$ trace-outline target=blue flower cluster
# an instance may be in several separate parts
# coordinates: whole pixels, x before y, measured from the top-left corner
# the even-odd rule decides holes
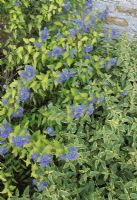
[[[24,135],[20,136],[16,136],[12,138],[12,141],[14,145],[18,147],[22,147],[26,144],[30,142],[30,136]]]
[[[111,33],[112,39],[116,39],[117,38],[119,34],[118,30],[114,29],[113,28]]]
[[[48,127],[47,130],[48,135],[53,136],[55,135],[55,131],[53,127]]]
[[[92,0],[86,0],[86,6],[92,6],[93,3]]]
[[[85,47],[84,48],[84,52],[87,53],[91,52],[93,49],[93,45],[89,44]]]
[[[23,107],[20,107],[17,111],[12,113],[12,117],[15,118],[19,118],[23,117],[24,109]]]
[[[91,116],[94,112],[95,110],[93,106],[93,104],[89,103],[86,105],[82,105],[84,104],[76,106],[72,106],[71,110],[71,114],[70,112],[72,118],[75,119],[77,119],[82,116],[82,114],[86,113]]]
[[[76,147],[70,147],[70,152],[66,154],[66,159],[71,160],[75,160],[78,154]]]
[[[31,158],[35,163],[37,161],[38,153],[33,153],[31,157]]]
[[[21,102],[22,100],[22,102],[27,100],[29,98],[30,94],[30,93],[27,87],[23,87],[19,92],[19,98]]]
[[[20,76],[24,78],[25,79],[31,79],[35,77],[36,71],[32,65],[28,65],[24,68],[26,69],[20,72]],[[30,98],[30,93],[27,87],[22,87],[19,92],[18,95],[19,96],[18,103],[20,102],[24,102],[24,101],[28,100],[29,96]],[[23,117],[24,109],[24,108],[20,106],[17,110],[12,113],[12,117],[15,118],[19,118]]]
[[[92,100],[89,100],[87,104],[83,105],[85,104],[77,105],[78,106],[73,106],[72,105],[71,110],[70,114],[73,119],[77,119],[83,115],[81,114],[87,113],[90,117],[94,112],[95,110],[94,105],[98,103],[103,102],[105,99],[103,95],[102,94],[97,98],[92,95],[94,94],[90,94],[90,97],[92,97]]]
[[[102,13],[98,14],[98,18],[102,20],[103,19],[107,17],[109,13],[109,11],[107,7]]]
[[[115,58],[111,58],[110,61],[110,66],[115,66],[117,62],[117,59]]]
[[[51,154],[47,153],[43,155],[39,156],[39,154],[36,152],[31,155],[31,159],[35,162],[37,162],[41,164],[39,165],[43,168],[44,168],[50,164],[52,160],[52,158]],[[38,158],[39,157],[39,160]]]
[[[62,49],[58,47],[54,47],[52,52],[54,56],[61,56],[62,52]]]
[[[62,38],[62,35],[59,31],[56,36],[59,38]]]
[[[17,6],[19,6],[20,3],[17,1],[15,1],[14,5]]]
[[[128,91],[126,89],[124,92],[120,93],[120,97],[125,97],[128,93]]]
[[[93,106],[91,105],[90,104],[87,108],[87,112],[90,117],[92,114],[93,114],[95,110]]]
[[[104,35],[105,40],[108,42],[112,41],[110,40],[112,39],[116,39],[118,37],[119,33],[117,29],[112,29],[110,33],[106,30],[103,30],[102,32]]]
[[[106,71],[110,70],[109,69],[117,64],[117,59],[115,58],[110,58],[110,61],[105,63],[104,66]]]
[[[52,58],[61,57],[62,53],[63,53],[63,49],[59,47],[55,46],[57,47],[54,47],[52,51],[48,51],[47,56],[48,54],[48,57]]]
[[[70,160],[71,161],[76,159],[78,155],[78,153],[76,147],[72,147],[74,146],[70,147],[69,152],[70,153],[62,154],[60,155],[59,160]]]
[[[85,59],[90,60],[90,54],[86,54],[85,57]],[[91,72],[90,69],[89,72]],[[93,68],[92,69],[93,71]]]
[[[73,58],[76,54],[76,52],[75,48],[72,48],[70,51],[71,58],[72,56]]]
[[[41,38],[42,41],[44,41],[48,39],[48,30],[46,26],[42,31]]]
[[[61,83],[62,83],[72,77],[74,77],[75,73],[74,72],[70,72],[69,70],[65,68],[65,70],[64,68],[62,72],[59,72],[60,77],[58,82]]]
[[[82,33],[82,31],[81,30],[73,29],[69,29],[70,38],[71,36],[72,38],[76,36],[78,33]]]
[[[35,45],[38,50],[41,46],[42,45],[41,42],[35,42]]]
[[[32,183],[33,181],[33,185],[37,186],[38,190],[41,192],[44,190],[47,185],[47,182],[46,181],[42,181],[39,185],[38,182],[36,179],[33,179]]]
[[[0,127],[0,138],[8,138],[11,131],[11,129],[8,123],[9,122],[4,122],[3,125],[3,127]]]
[[[11,131],[11,127],[10,127],[8,122],[6,121],[5,120],[0,128],[0,139],[6,139],[8,138]],[[2,145],[0,148],[0,153],[3,157],[8,151],[8,150],[6,146],[5,147],[6,143],[6,140],[4,141],[0,141],[0,145]]]
[[[67,12],[68,11],[72,8],[71,7],[70,1],[66,0],[65,0],[64,4],[64,8]]]
[[[32,65],[27,65],[25,71],[23,71],[21,72],[21,76],[26,79],[29,79],[34,78],[36,71]]]
[[[77,106],[73,106],[71,110],[71,116],[75,119],[79,118],[83,113],[84,109],[84,105],[79,105]]]
[[[47,153],[47,154],[40,156],[40,163],[42,167],[45,167],[51,163],[51,155]]]
[[[80,28],[82,28],[82,30],[86,31],[84,32],[89,32],[89,27],[90,29],[91,23],[89,21],[85,22],[84,22],[82,18],[78,18],[74,21],[76,21],[76,25]],[[83,33],[83,32],[78,30],[78,33]]]
[[[4,147],[0,147],[0,153],[2,156],[6,156],[5,155],[8,151],[7,147],[3,146]]]

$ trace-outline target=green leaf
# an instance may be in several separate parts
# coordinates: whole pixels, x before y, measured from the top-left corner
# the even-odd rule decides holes
[[[61,68],[63,64],[61,63],[63,62],[58,62],[55,68],[56,70]]]
[[[74,61],[73,58],[69,58],[71,57],[67,58],[67,63],[70,67]]]

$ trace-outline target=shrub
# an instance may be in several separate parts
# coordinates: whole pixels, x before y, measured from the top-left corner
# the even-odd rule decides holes
[[[52,1],[45,2],[41,0],[37,2],[27,0],[22,2],[8,1],[10,2],[2,1],[2,12],[8,14],[3,17],[6,26],[5,31],[9,33],[6,44],[0,44],[3,48],[3,57],[0,62],[2,66],[2,92],[0,106],[0,118],[1,126],[0,131],[1,145],[0,149],[1,155],[1,180],[3,197],[13,197],[14,191],[18,188],[21,195],[26,187],[30,186],[30,195],[32,196],[36,187],[39,191],[33,198],[68,199],[99,198],[108,194],[113,185],[110,179],[110,171],[111,160],[118,159],[119,145],[114,148],[114,153],[111,149],[116,142],[110,144],[107,133],[102,131],[102,126],[107,118],[107,112],[112,111],[115,101],[118,102],[122,95],[122,91],[123,83],[117,80],[116,56],[111,53],[111,45],[110,47],[112,33],[103,29],[103,22],[107,14],[107,9],[102,13],[98,13],[92,10],[92,1],[87,1],[80,5],[76,3],[65,1]],[[42,195],[38,193],[46,189]],[[114,165],[114,171],[119,167]],[[109,115],[108,120],[114,117]],[[92,188],[90,194],[88,188]],[[113,141],[117,140],[117,135]],[[107,130],[106,126],[103,130]]]
[[[136,86],[136,72],[137,74],[136,65],[136,40],[130,43],[126,38],[122,37],[115,45],[112,52],[118,57],[118,66],[111,71],[111,80],[112,80],[123,87],[123,92],[118,96],[111,95],[110,97],[106,99],[106,106],[102,113],[99,109],[92,117],[92,124],[89,122],[83,125],[81,122],[75,130],[76,131],[75,135],[71,130],[69,133],[69,141],[78,141],[79,145],[79,159],[74,163],[69,162],[67,163],[60,163],[60,166],[54,165],[50,166],[53,173],[50,174],[50,179],[52,182],[51,186],[47,188],[47,190],[42,193],[37,191],[33,196],[33,200],[46,199],[82,199],[88,200],[95,199],[131,199],[136,199],[136,145],[136,131],[137,127],[136,122],[136,93],[137,95]],[[22,197],[29,199],[29,194],[27,189]],[[107,92],[111,86],[112,82],[108,81]],[[17,199],[19,198],[14,196],[13,199]],[[65,134],[63,139],[66,139]]]

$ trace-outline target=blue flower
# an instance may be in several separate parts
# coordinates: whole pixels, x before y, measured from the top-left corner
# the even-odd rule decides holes
[[[35,179],[32,180],[33,185],[36,185],[37,187],[38,181]]]
[[[67,80],[67,78],[63,73],[59,72],[60,76],[60,79],[57,81],[60,83],[62,83]]]
[[[81,31],[76,29],[69,29],[70,37],[74,37],[79,33],[81,33]]]
[[[22,71],[21,74],[22,77],[28,79],[34,78],[36,71],[32,65],[27,65],[25,71]]]
[[[72,48],[70,51],[71,58],[72,56],[73,58],[76,54],[76,52],[75,48]]]
[[[67,80],[72,77],[74,77],[75,74],[71,72],[70,73],[68,69],[63,69],[63,72],[59,72],[60,76],[60,78],[58,82],[61,83]]]
[[[75,160],[78,154],[76,147],[70,147],[70,151],[67,155],[66,153],[66,159],[71,160]]]
[[[3,105],[7,105],[8,104],[8,100],[5,98],[3,98],[2,101]]]
[[[83,28],[84,31],[88,33],[89,31],[89,29],[91,25],[91,23],[89,21],[85,23],[82,28]]]
[[[75,119],[79,118],[82,114],[84,109],[84,105],[79,105],[77,106],[73,106],[71,110],[71,116]]]
[[[103,12],[98,15],[98,18],[103,19],[107,17],[109,13],[108,8],[106,8]]]
[[[47,182],[46,181],[42,181],[42,183],[37,186],[39,191],[41,191],[42,192],[45,188],[47,186]]]
[[[1,147],[0,149],[0,153],[3,157],[8,151],[9,150],[5,147]]]
[[[50,165],[51,159],[51,155],[47,153],[47,154],[41,156],[40,159],[40,163],[42,167],[46,167],[49,163]]]
[[[17,111],[12,113],[13,118],[19,118],[23,117],[23,114],[24,110],[21,106]]]
[[[93,3],[92,0],[86,0],[86,6],[92,6]]]
[[[93,114],[95,110],[93,106],[91,105],[90,104],[87,108],[87,111],[88,115],[92,115]]]
[[[38,50],[40,48],[42,44],[39,42],[35,42],[35,45]]]
[[[115,58],[111,58],[110,61],[110,66],[115,66],[117,62],[117,59]]]
[[[105,30],[102,31],[102,32],[104,35],[105,40],[109,42],[111,39],[107,31]]]
[[[22,100],[22,102],[28,99],[30,95],[30,93],[27,87],[23,87],[19,92],[19,98],[21,102]]]
[[[58,47],[54,47],[53,51],[51,52],[56,56],[60,56],[62,53],[62,49]]]
[[[97,103],[97,99],[95,98],[93,98],[91,102],[92,104],[96,104]]]
[[[84,52],[87,53],[91,52],[93,49],[93,45],[88,44],[84,49]]]
[[[50,136],[54,136],[55,135],[55,131],[53,127],[49,127],[48,126],[47,131]]]
[[[109,12],[108,8],[106,8],[103,12],[103,14],[104,18],[108,16]]]
[[[86,54],[85,59],[89,59],[88,60],[90,59],[90,55],[88,54]]]
[[[62,35],[59,31],[56,36],[59,38],[62,38]]]
[[[48,39],[48,30],[46,26],[42,31],[41,38],[42,41],[44,41]]]
[[[66,0],[65,0],[64,5],[64,9],[68,11],[72,8],[71,7],[70,1]]]
[[[38,153],[33,153],[31,157],[31,158],[35,163],[37,160]]]
[[[47,52],[48,57],[53,58],[52,53],[52,51],[48,51],[48,54]]]
[[[3,126],[5,128],[0,128],[0,138],[8,138],[9,136],[10,131],[11,133],[11,129],[8,123],[6,121]]]
[[[92,10],[92,6],[93,5],[89,6],[83,10],[83,11],[85,15],[86,17],[86,15],[90,14],[91,10]]]
[[[96,16],[92,16],[91,19],[91,23],[94,24],[96,19]]]
[[[76,23],[78,27],[83,27],[84,25],[84,23],[82,19],[81,18],[77,18],[79,19],[76,19]]]
[[[29,143],[30,139],[30,136],[22,135],[24,136],[17,136],[12,138],[12,141],[14,145],[18,147],[22,147],[26,144]]]
[[[20,3],[16,1],[14,4],[15,6],[19,6]]]
[[[47,27],[43,27],[45,28],[42,30],[42,35],[47,35],[48,34],[48,30]]]
[[[35,179],[33,179],[32,183],[33,181],[33,185],[37,186],[37,187],[39,191],[43,191],[47,185],[47,182],[46,181],[42,181],[41,184],[38,184],[38,181]]]
[[[112,39],[116,39],[119,34],[117,30],[116,29],[112,29],[111,35],[112,33]]]
[[[128,91],[126,89],[124,92],[120,93],[121,98],[122,97],[125,97],[128,93]]]

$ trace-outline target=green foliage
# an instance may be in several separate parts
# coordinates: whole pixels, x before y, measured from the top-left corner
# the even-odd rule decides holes
[[[1,190],[2,198],[15,199],[43,199],[60,200],[83,199],[87,200],[96,199],[136,199],[136,108],[136,48],[133,44],[123,38],[111,48],[110,32],[108,33],[103,31],[103,25],[98,13],[92,10],[83,10],[85,2],[81,3],[72,1],[70,11],[64,10],[64,1],[58,0],[46,1],[42,0],[38,1],[8,1],[0,0],[1,11],[1,17],[5,24],[5,35],[7,32],[7,39],[5,43],[1,43],[2,51],[2,58],[0,59],[2,83],[1,92],[0,111],[1,135],[3,129],[4,123],[8,122],[11,129],[8,137],[1,137],[1,148],[7,148],[7,152],[4,156],[1,149],[1,161],[0,168]],[[68,159],[62,161],[60,155],[68,155],[70,147],[76,147],[78,151],[78,155],[76,161],[71,154],[73,162]],[[46,167],[41,167],[41,156],[47,154],[52,155],[52,163]],[[14,141],[15,137],[22,137],[25,136],[29,141],[22,145],[16,145]],[[36,190],[33,179],[38,181],[38,190],[43,181],[47,181],[48,183],[44,191]],[[54,129],[55,135],[51,136],[48,132],[49,127]],[[19,114],[21,117],[15,117],[22,106],[24,113]],[[34,153],[38,154],[37,161],[31,159]],[[84,24],[78,25],[75,19],[81,19]],[[119,57],[116,67],[115,57]],[[27,67],[31,67],[31,71],[27,73]],[[126,94],[126,89],[128,92],[127,97],[123,98]],[[22,95],[21,91],[25,87]],[[7,103],[3,103],[6,99]]]

